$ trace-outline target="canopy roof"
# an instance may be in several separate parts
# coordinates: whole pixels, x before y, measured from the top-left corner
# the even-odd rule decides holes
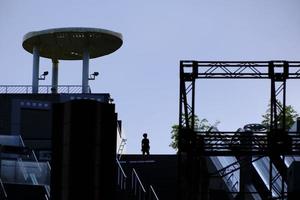
[[[82,59],[83,51],[88,48],[90,58],[94,58],[106,55],[112,53],[121,47],[123,42],[121,33],[119,33],[103,29],[93,28],[71,27],[73,28],[62,28],[50,29],[39,31],[29,32],[24,36],[22,45],[25,50],[32,53],[35,46],[39,49],[40,56],[53,59],[66,60],[78,60]]]

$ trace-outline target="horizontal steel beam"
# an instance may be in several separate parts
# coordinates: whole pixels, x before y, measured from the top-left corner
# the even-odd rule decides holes
[[[235,156],[250,155],[262,156],[283,155],[289,156],[296,155],[300,155],[300,137],[299,133],[295,132],[291,133],[287,136],[280,134],[276,135],[272,132],[255,132],[251,133],[247,132],[195,132],[195,136],[197,148],[199,149],[199,153],[205,156]]]
[[[287,73],[285,77],[287,79],[300,79],[300,61],[181,61],[180,64],[183,73],[181,75],[183,80],[187,81],[195,79],[268,79],[272,77],[283,73]],[[274,67],[275,74],[271,74],[269,70],[270,66]],[[288,69],[287,71],[283,71],[282,68]]]

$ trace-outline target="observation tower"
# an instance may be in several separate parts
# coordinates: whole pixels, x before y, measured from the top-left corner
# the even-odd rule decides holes
[[[24,49],[33,55],[32,85],[32,93],[38,93],[39,89],[39,58],[42,57],[52,59],[52,82],[51,89],[52,93],[57,93],[58,85],[58,74],[59,60],[82,60],[82,93],[89,93],[89,60],[95,58],[111,54],[121,47],[123,42],[121,33],[119,33],[103,29],[95,28],[71,27],[73,28],[59,28],[30,32],[24,36],[22,45]]]

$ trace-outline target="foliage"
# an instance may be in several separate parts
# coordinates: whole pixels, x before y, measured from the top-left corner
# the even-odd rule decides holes
[[[206,118],[200,120],[196,115],[195,117],[195,130],[200,131],[206,131],[212,126],[208,121]],[[169,146],[176,150],[178,149],[178,145],[179,129],[179,125],[176,124],[172,126],[171,137],[172,141]]]
[[[290,129],[293,124],[294,124],[297,117],[299,116],[297,112],[291,105],[287,105],[286,108],[286,118],[285,116],[286,124],[286,130]],[[263,115],[262,116],[263,119],[261,123],[267,127],[268,129],[270,128],[271,114],[270,115],[271,108],[270,104],[269,104],[265,114]],[[279,119],[277,126],[280,127],[282,127],[282,120],[279,120],[282,119],[283,117],[283,113],[279,111],[276,112],[279,112]],[[278,102],[278,106],[282,107],[282,103],[280,102]]]

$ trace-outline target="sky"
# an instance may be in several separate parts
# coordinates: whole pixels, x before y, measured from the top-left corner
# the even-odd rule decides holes
[[[93,93],[110,93],[114,100],[119,117],[123,122],[123,130],[127,140],[126,153],[140,153],[140,142],[144,132],[148,132],[151,148],[149,153],[160,154],[176,153],[170,146],[171,126],[178,123],[179,101],[179,60],[286,60],[300,61],[300,0],[294,0],[175,0],[153,0],[149,1],[133,0],[76,0],[70,1],[53,0],[49,1],[31,0],[0,0],[0,85],[30,85],[32,76],[32,56],[22,48],[22,38],[28,32],[51,28],[70,27],[90,27],[106,29],[122,33],[123,37],[123,46],[115,53],[99,58],[90,60],[90,72],[98,71],[100,74],[95,81],[90,82]],[[215,121],[220,121],[219,129],[234,131],[248,123],[258,123],[262,120],[261,115],[265,113],[270,97],[270,83],[267,79],[263,81],[255,80],[199,80],[196,86],[196,114],[201,118],[207,118],[212,125]],[[59,61],[59,85],[81,85],[82,61]],[[300,94],[297,89],[300,83],[300,81],[288,81],[287,90],[287,104],[293,105],[296,110],[300,111]],[[51,63],[50,59],[40,58],[40,72],[47,71],[51,72]],[[51,83],[51,75],[40,85],[46,85]]]

